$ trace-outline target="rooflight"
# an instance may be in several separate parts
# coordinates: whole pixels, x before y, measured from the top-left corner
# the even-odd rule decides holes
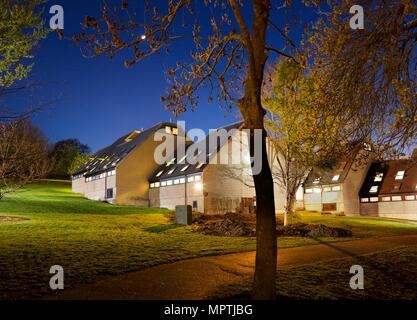
[[[169,166],[175,163],[176,158],[175,157],[173,158],[168,162],[167,161],[166,166]]]
[[[168,170],[168,175],[172,174],[175,170],[175,167],[173,168],[169,171]]]
[[[334,175],[332,179],[332,181],[338,181],[340,177],[340,175]]]
[[[188,169],[189,167],[189,165],[185,165],[181,170],[181,172],[182,172]]]
[[[396,175],[395,180],[402,180],[404,178],[405,172],[406,171],[398,171]]]
[[[378,186],[371,186],[370,191],[369,189],[369,193],[377,193],[378,189]]]
[[[156,176],[157,177],[161,176],[163,172],[163,170],[162,170],[158,172]]]
[[[382,181],[383,175],[383,173],[376,173],[375,178],[374,176],[374,181],[377,182]]]
[[[188,156],[184,155],[178,162],[178,163],[182,163],[186,158]]]
[[[313,182],[313,184],[318,184],[320,181],[320,177],[316,178],[315,178]]]
[[[202,167],[203,165],[203,163],[199,163],[196,167],[198,169]]]

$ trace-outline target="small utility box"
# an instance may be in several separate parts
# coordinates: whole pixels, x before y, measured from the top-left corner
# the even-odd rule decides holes
[[[175,221],[177,224],[186,225],[191,225],[192,223],[192,206],[190,205],[184,206],[186,205],[177,205],[175,208],[176,212]]]

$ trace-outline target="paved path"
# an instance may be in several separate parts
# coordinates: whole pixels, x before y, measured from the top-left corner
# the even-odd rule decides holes
[[[191,259],[157,266],[142,270],[119,275],[98,282],[73,289],[65,290],[56,295],[47,296],[43,299],[157,299],[182,300],[205,299],[220,286],[237,281],[243,276],[253,273],[254,267],[255,252],[248,252]],[[417,245],[417,234],[408,236],[402,236],[366,239],[343,242],[324,243],[300,247],[279,249],[278,269],[326,260],[360,255],[394,248],[399,246],[410,245]]]

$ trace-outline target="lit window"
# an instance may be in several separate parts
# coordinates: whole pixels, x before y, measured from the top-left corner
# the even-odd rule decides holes
[[[203,165],[203,163],[199,163],[196,167],[198,169],[202,167]]]
[[[175,170],[175,167],[173,168],[169,171],[168,170],[168,175],[172,174]]]
[[[332,191],[340,191],[341,190],[341,186],[333,186],[332,189]]]
[[[185,183],[185,178],[180,178],[180,183],[182,183],[180,184]]]
[[[370,200],[370,202],[378,202],[378,197],[371,197]]]
[[[316,178],[315,178],[313,182],[313,184],[318,184],[320,181],[320,177]]]
[[[161,176],[163,172],[163,170],[162,170],[158,172],[156,176],[157,177]]]
[[[405,200],[410,201],[411,200],[415,200],[415,196],[413,195],[407,195],[406,197],[405,195]]]
[[[403,180],[405,172],[406,171],[398,171],[396,175],[395,180]]]
[[[174,179],[174,184],[179,184],[180,183],[180,179]]]
[[[189,165],[185,165],[181,170],[181,172],[182,172],[188,169]]]
[[[173,158],[168,162],[166,164],[167,167],[175,163],[176,158],[175,157]]]
[[[334,175],[332,179],[332,181],[338,181],[340,177],[340,175]]]
[[[161,184],[161,186],[166,186],[167,182],[166,184],[166,181],[162,181]]]
[[[178,162],[178,163],[182,163],[186,158],[188,156],[184,155]]]
[[[177,135],[178,133],[178,128],[172,128],[172,134]]]
[[[187,182],[193,182],[194,181],[194,177],[192,176],[187,178]]]
[[[159,182],[155,182],[155,187],[157,187],[155,188],[160,187],[160,183]]]
[[[402,197],[400,196],[392,196],[392,201],[401,201],[402,199]]]
[[[172,133],[172,130],[170,126],[165,126],[165,132],[168,133]]]
[[[195,182],[197,182],[201,180],[201,176],[199,175],[198,175],[194,177]]]
[[[374,181],[377,182],[382,181],[383,175],[383,173],[377,173],[374,178]]]
[[[167,186],[169,186],[173,184],[173,181],[171,180],[169,180],[165,183],[167,183]]]
[[[331,191],[331,187],[323,187],[323,192],[330,192]]]
[[[154,188],[155,187],[155,183],[151,183],[150,186],[150,188]]]
[[[313,189],[309,188],[310,189],[306,189],[305,192],[306,193],[313,193]]]
[[[389,196],[384,196],[386,197],[382,197],[382,201],[386,202],[391,201],[391,197]]]
[[[321,192],[321,188],[313,188],[313,192],[316,193],[320,193]]]
[[[369,193],[377,193],[378,191],[378,186],[371,186],[371,189],[370,187]]]
[[[362,203],[369,202],[369,199],[367,198],[361,198],[361,201]]]

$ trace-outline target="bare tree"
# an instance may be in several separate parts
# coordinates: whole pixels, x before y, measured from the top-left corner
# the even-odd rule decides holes
[[[120,6],[112,8],[105,4],[98,18],[87,16],[83,25],[83,31],[73,39],[82,44],[83,54],[88,57],[100,55],[114,56],[122,50],[130,49],[133,57],[124,63],[129,67],[149,56],[169,51],[173,42],[178,40],[191,41],[195,48],[190,57],[178,62],[168,72],[169,87],[166,96],[161,98],[167,108],[177,114],[197,107],[200,90],[206,87],[212,94],[209,99],[217,98],[221,105],[230,108],[236,103],[244,120],[246,128],[252,131],[250,139],[254,138],[254,129],[261,129],[263,133],[262,166],[261,172],[253,176],[257,200],[257,249],[254,282],[254,298],[269,299],[275,298],[275,281],[277,261],[276,224],[272,174],[268,163],[265,140],[267,136],[264,126],[265,111],[261,103],[261,93],[265,64],[271,53],[289,57],[295,49],[294,42],[289,38],[285,20],[280,26],[270,20],[271,10],[280,8],[291,9],[290,1],[279,1],[272,3],[268,0],[255,0],[246,2],[234,0],[207,0],[203,2],[188,0],[167,0],[165,6],[149,1],[145,2],[143,21],[130,11],[128,1],[122,1]],[[278,47],[267,41],[268,29],[283,40]],[[208,15],[207,19],[198,19],[203,14]],[[236,99],[243,86],[243,95]],[[251,153],[253,154],[253,143],[251,143]]]
[[[40,130],[24,119],[21,119],[10,122],[6,122],[0,123],[0,199],[4,197],[7,193],[13,192],[30,182],[43,177],[47,174],[50,168],[48,158],[48,147],[47,140]]]

